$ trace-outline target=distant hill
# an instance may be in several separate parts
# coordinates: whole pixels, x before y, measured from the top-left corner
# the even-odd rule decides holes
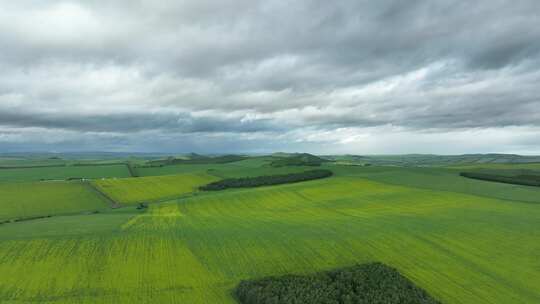
[[[186,155],[185,154],[185,159],[191,159],[189,160],[200,159],[207,159],[211,157],[207,156],[206,156],[192,152],[193,153],[190,153]]]
[[[295,155],[299,153],[292,153],[280,152],[276,152],[270,155],[273,157],[290,157]]]
[[[192,153],[187,155],[183,158],[170,157],[166,159],[152,160],[147,162],[148,165],[155,166],[160,166],[182,164],[218,164],[234,162],[244,160],[248,158],[247,156],[235,155],[231,155],[215,156],[213,157],[201,155],[194,153]]]
[[[333,160],[337,162],[356,164],[390,165],[403,166],[429,166],[475,164],[491,164],[495,163],[508,164],[540,163],[540,156],[525,156],[513,154],[501,154],[491,153],[489,154],[475,154],[453,155],[412,154],[402,155],[334,155],[324,156],[325,158]]]
[[[278,156],[278,158],[269,164],[274,167],[295,166],[319,166],[325,162],[329,162],[329,160],[324,159],[320,157],[310,154],[306,153],[300,153],[296,154],[290,154],[287,156]]]

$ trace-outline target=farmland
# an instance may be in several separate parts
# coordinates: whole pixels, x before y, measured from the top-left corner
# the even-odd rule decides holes
[[[422,1],[208,1],[0,0],[0,304],[497,304],[540,304],[540,0]]]
[[[92,182],[94,186],[111,199],[121,204],[130,204],[167,199],[176,197],[196,191],[198,187],[218,179],[216,177],[203,173],[187,174],[171,175],[148,177],[117,179],[108,179],[96,180]]]
[[[335,166],[333,170],[343,175],[359,177],[388,184],[399,185],[417,188],[461,193],[490,198],[531,203],[539,203],[538,194],[538,190],[533,187],[507,184],[501,184],[485,181],[469,179],[459,176],[461,169],[434,168],[398,167],[366,167],[344,166]]]
[[[0,301],[8,303],[46,302],[51,303],[237,303],[231,294],[240,281],[293,274],[304,275],[367,263],[380,262],[390,266],[442,303],[540,303],[540,297],[540,188],[495,183],[459,177],[460,168],[365,167],[324,164],[320,168],[333,170],[333,177],[305,182],[264,187],[234,189],[191,195],[199,185],[218,180],[224,176],[249,176],[280,174],[285,170],[299,170],[303,167],[271,168],[266,160],[257,158],[225,164],[179,165],[163,166],[162,170],[183,171],[174,175],[92,180],[94,185],[127,207],[116,209],[106,209],[97,214],[67,214],[36,220],[0,225]],[[66,182],[0,183],[0,194],[21,197],[32,187],[41,186],[63,197],[67,195],[48,187],[65,184],[83,186]],[[145,210],[138,210],[131,205],[141,201],[155,201]],[[14,215],[17,209],[6,206],[2,199],[1,207]],[[79,196],[64,200],[83,204]],[[30,210],[38,208],[39,202],[26,206]],[[24,189],[14,190],[14,184],[26,185]],[[87,207],[94,206],[89,200]]]
[[[24,218],[36,216],[42,216],[76,212],[100,210],[110,206],[105,201],[99,198],[89,186],[84,183],[78,182],[33,182],[31,183],[0,183],[0,191],[2,201],[0,211],[0,220]]]
[[[282,167],[277,168],[269,166],[273,159],[269,158],[254,158],[237,162],[224,164],[200,164],[196,165],[192,164],[178,165],[174,165],[159,167],[142,167],[136,168],[137,172],[142,176],[151,176],[170,175],[197,172],[209,172],[213,175],[223,178],[230,178],[251,177],[264,175],[285,174],[301,172],[314,169],[311,167],[304,166]]]
[[[130,177],[129,172],[125,164],[116,164],[115,165],[71,166],[41,166],[29,168],[7,168],[0,169],[0,182],[4,182],[8,181],[13,182],[28,181],[51,180],[61,180],[73,178],[87,178],[118,177]]]

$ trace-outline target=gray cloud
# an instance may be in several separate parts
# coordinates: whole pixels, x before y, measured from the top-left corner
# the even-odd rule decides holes
[[[3,124],[18,127],[30,127],[67,130],[71,131],[90,132],[131,133],[146,131],[154,131],[188,133],[211,132],[246,133],[270,131],[279,131],[284,128],[273,124],[267,119],[252,120],[241,118],[211,117],[195,117],[187,113],[114,113],[98,115],[88,115],[76,113],[56,113],[21,111],[6,112],[0,113],[0,120]]]
[[[504,0],[467,2],[459,1],[348,1],[332,2],[316,0],[287,3],[280,1],[121,1],[32,1],[2,2],[0,8],[0,147],[61,147],[65,149],[82,146],[76,136],[86,136],[87,144],[113,150],[143,148],[152,140],[154,147],[165,147],[168,138],[193,143],[184,147],[170,146],[166,149],[200,148],[206,140],[213,149],[233,150],[282,149],[322,149],[326,142],[312,139],[320,135],[333,138],[336,145],[365,140],[364,135],[376,131],[388,138],[397,128],[412,137],[435,132],[450,137],[471,130],[500,130],[502,135],[509,126],[524,134],[540,126],[540,20],[537,16],[540,2],[532,0],[513,2]],[[56,133],[60,141],[49,143],[34,135],[40,132]],[[487,151],[500,151],[499,143],[491,136],[481,148]],[[520,147],[520,139],[514,143],[504,142],[505,147]],[[527,151],[540,151],[540,144],[534,149],[528,140]],[[133,134],[153,132],[152,139]],[[327,136],[325,132],[341,134],[341,138]],[[345,147],[334,146],[337,151],[346,151]],[[448,145],[441,145],[440,152],[444,152]]]

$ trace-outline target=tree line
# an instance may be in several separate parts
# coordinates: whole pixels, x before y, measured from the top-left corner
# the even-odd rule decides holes
[[[534,175],[526,175],[506,176],[490,174],[486,173],[470,172],[461,172],[460,175],[464,177],[488,181],[499,182],[503,183],[523,185],[532,186],[540,186],[540,176]]]
[[[311,180],[329,177],[333,175],[332,171],[324,169],[312,170],[296,173],[252,177],[236,178],[229,178],[214,182],[208,184],[200,187],[200,190],[211,191],[224,190],[230,188],[236,188],[255,187],[273,185],[298,182]]]
[[[329,304],[395,304],[402,303],[431,304],[440,303],[393,268],[380,263],[370,263],[331,271],[302,276],[298,275],[288,275],[280,277],[273,277],[256,280],[240,282],[234,291],[235,298],[242,304],[290,304],[294,303]]]

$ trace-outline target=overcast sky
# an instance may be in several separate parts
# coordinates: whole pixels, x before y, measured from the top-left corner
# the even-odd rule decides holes
[[[484,152],[540,154],[540,0],[424,1],[303,1],[264,0],[122,1],[19,1],[0,0],[0,152],[25,151],[111,151],[226,153],[243,152],[303,151],[322,154],[335,153],[373,154],[418,153],[454,154]]]

